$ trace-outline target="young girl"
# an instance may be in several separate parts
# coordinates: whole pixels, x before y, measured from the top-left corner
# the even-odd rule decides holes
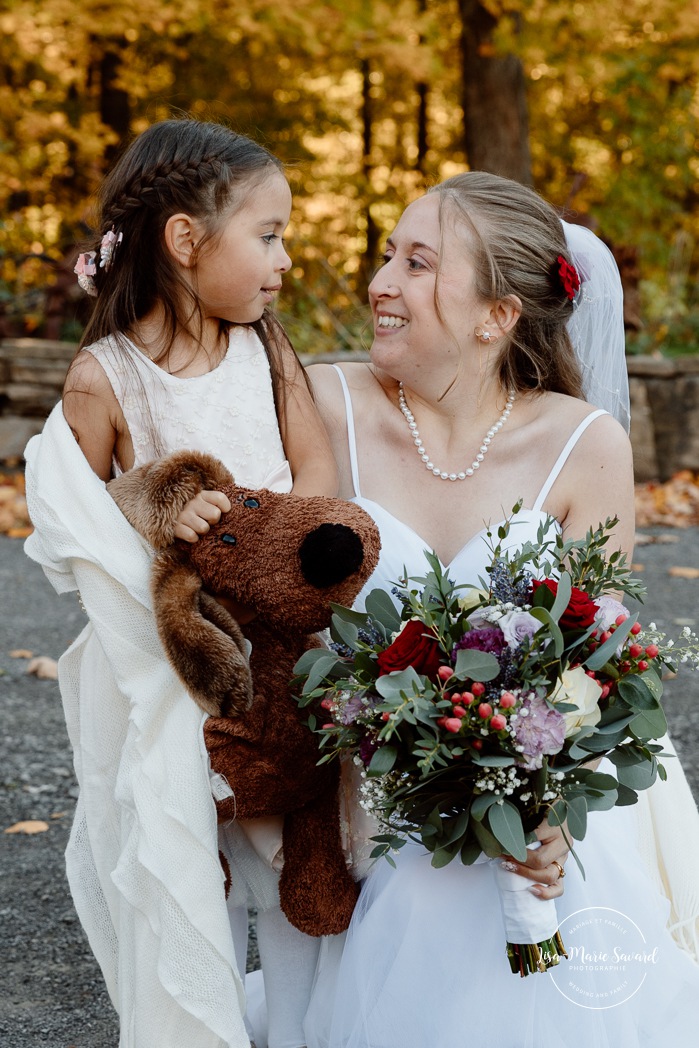
[[[65,383],[63,401],[26,454],[35,532],[27,547],[60,589],[78,588],[91,623],[62,660],[61,686],[82,794],[67,857],[72,893],[121,1019],[121,1046],[190,1047],[248,1044],[237,1005],[242,996],[229,941],[215,837],[215,817],[200,738],[201,714],[183,692],[158,648],[147,590],[148,550],[117,516],[101,481],[183,447],[211,452],[223,461],[239,483],[305,495],[336,494],[337,478],[329,444],[298,361],[281,326],[267,310],[291,263],[282,238],[290,216],[291,194],[279,162],[263,147],[218,125],[178,119],[151,126],[127,150],[102,186],[96,240],[75,266],[81,286],[96,298],[95,309]],[[225,837],[234,882],[230,908],[239,973],[245,973],[248,900],[259,907],[258,932],[269,1010],[269,1048],[297,1048],[304,1043],[301,1023],[316,959],[317,942],[291,927],[280,911],[272,854],[263,859],[254,824],[245,833],[237,824]],[[230,507],[224,495],[204,492],[187,510],[199,533]],[[185,516],[178,527],[181,538],[195,538]]]

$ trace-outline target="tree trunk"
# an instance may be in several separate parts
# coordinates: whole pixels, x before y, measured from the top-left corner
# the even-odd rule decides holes
[[[489,171],[528,185],[532,183],[525,79],[522,64],[515,54],[498,55],[493,40],[498,19],[479,0],[457,0],[461,19],[462,96],[466,156],[471,169]]]
[[[109,164],[119,152],[121,145],[128,134],[130,125],[130,106],[127,92],[116,85],[121,61],[121,52],[126,46],[126,39],[106,40],[99,66],[99,107],[101,121],[114,130],[119,137],[119,143],[108,146],[105,152],[105,159]]]
[[[361,111],[363,142],[362,174],[365,199],[366,249],[360,263],[357,284],[357,293],[363,301],[366,297],[366,293],[376,265],[379,243],[379,229],[371,214],[371,201],[372,197],[371,178],[372,165],[371,156],[373,141],[373,108],[371,94],[370,65],[368,60],[361,60],[362,83],[362,107]]]

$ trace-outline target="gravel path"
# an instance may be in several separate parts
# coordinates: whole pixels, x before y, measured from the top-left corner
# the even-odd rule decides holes
[[[8,616],[0,620],[0,822],[3,829],[21,820],[43,820],[49,824],[48,831],[29,836],[22,834],[0,834],[0,1045],[4,1048],[117,1048],[119,1030],[98,970],[73,909],[64,874],[63,856],[77,793],[57,683],[26,675],[26,659],[9,657],[12,650],[23,649],[57,658],[82,628],[84,617],[73,594],[58,599],[38,568],[24,557],[20,542],[0,536],[0,584]],[[674,539],[639,546],[635,555],[651,593],[643,619],[674,632],[684,623],[699,625],[699,580],[669,577],[670,566],[699,567],[699,528],[673,532],[656,528],[643,532],[647,537]],[[683,759],[695,796],[699,798],[699,674],[688,673],[666,685],[666,706],[674,740]]]

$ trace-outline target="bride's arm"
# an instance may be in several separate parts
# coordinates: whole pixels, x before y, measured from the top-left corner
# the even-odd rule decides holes
[[[609,415],[594,421],[570,456],[553,492],[557,505],[557,518],[561,520],[566,538],[581,537],[607,519],[617,517],[618,521],[609,544],[609,550],[622,549],[630,558],[633,548],[635,525],[633,467],[631,445],[623,428]],[[504,858],[517,872],[532,880],[532,891],[543,899],[563,895],[564,886],[557,863],[564,867],[569,850],[563,831],[544,822],[536,831],[542,846],[530,852],[526,865]]]

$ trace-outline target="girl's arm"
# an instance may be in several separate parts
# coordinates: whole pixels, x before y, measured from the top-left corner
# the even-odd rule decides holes
[[[338,495],[338,472],[328,436],[319,412],[315,404],[302,367],[291,347],[282,347],[279,357],[283,368],[282,383],[284,406],[280,414],[280,429],[286,456],[289,462],[293,478],[293,493],[302,496],[322,495],[333,496]]]
[[[90,353],[83,351],[76,356],[70,367],[65,381],[62,400],[64,416],[93,471],[105,482],[110,479],[112,472],[112,460],[119,435],[119,421],[121,411],[106,374],[96,359]]]

